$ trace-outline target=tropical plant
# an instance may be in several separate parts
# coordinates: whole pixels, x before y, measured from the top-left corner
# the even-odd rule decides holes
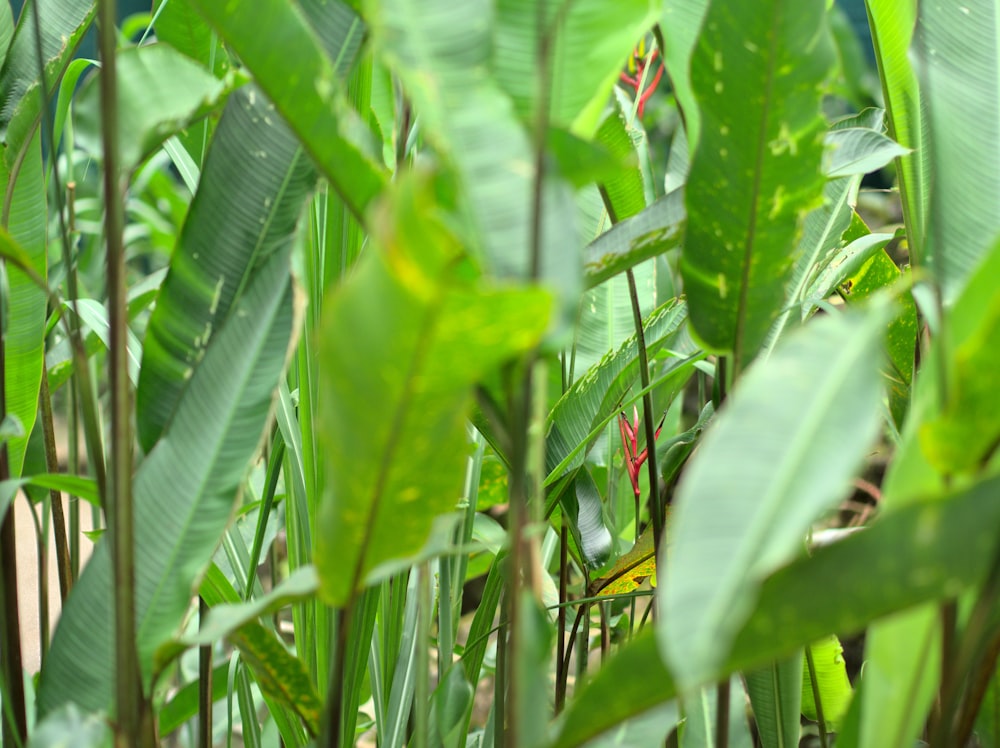
[[[717,0],[155,0],[149,12],[119,20],[111,0],[29,0],[16,22],[10,4],[0,3],[2,386],[0,390],[0,693],[3,746],[197,744],[430,746],[797,745],[804,735],[825,746],[957,745],[1000,742],[995,679],[1000,648],[1000,558],[995,529],[1000,403],[992,386],[1000,332],[998,3],[867,2],[880,93],[863,84],[865,63],[838,7],[822,0],[727,3]],[[54,535],[61,613],[50,640],[44,602],[37,674],[23,670],[18,584],[46,590],[48,534]],[[36,571],[16,568],[14,502],[30,508],[41,553]],[[97,25],[100,61],[72,58],[87,31]],[[861,180],[875,172],[899,190],[868,191]],[[862,642],[864,668],[844,656],[847,641]],[[81,498],[97,529],[81,536]]]

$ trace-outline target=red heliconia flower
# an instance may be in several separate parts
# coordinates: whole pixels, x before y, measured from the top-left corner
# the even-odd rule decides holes
[[[633,418],[631,424],[623,411],[620,415],[619,424],[624,451],[626,467],[636,497],[640,497],[639,478],[640,469],[648,456],[648,446],[643,449],[641,453],[637,453],[637,437],[639,426],[639,419],[637,407],[633,405]],[[663,418],[655,431],[654,438],[658,438],[662,429]]]
[[[643,39],[633,52],[629,59],[627,72],[623,71],[620,75],[621,81],[630,86],[635,90],[638,103],[637,111],[640,118],[643,115],[645,104],[659,84],[665,68],[661,62],[651,80],[642,91],[643,72],[658,59],[658,49],[653,49],[647,56],[645,52],[645,40]]]

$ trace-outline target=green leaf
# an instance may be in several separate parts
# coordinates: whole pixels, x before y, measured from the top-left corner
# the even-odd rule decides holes
[[[702,29],[702,35],[692,60],[692,85],[701,109],[701,137],[694,155],[686,188],[687,231],[681,265],[694,330],[710,349],[733,353],[735,371],[740,371],[753,357],[785,301],[785,287],[791,275],[793,247],[806,214],[820,202],[824,184],[820,171],[824,122],[820,114],[823,85],[831,69],[832,52],[825,21],[824,1],[769,0],[735,7],[711,4]]]
[[[147,328],[137,392],[137,430],[141,446],[148,452],[170,422],[194,366],[239,299],[256,267],[290,246],[304,202],[315,183],[316,174],[292,133],[286,128],[254,86],[247,86],[232,93],[220,121],[195,194]]]
[[[0,222],[5,230],[5,241],[10,243],[25,264],[20,268],[7,263],[7,290],[4,314],[4,363],[2,375],[4,379],[5,410],[19,419],[23,427],[23,436],[10,440],[7,448],[10,475],[16,477],[21,474],[27,442],[35,424],[42,373],[44,368],[44,333],[48,300],[45,288],[40,288],[37,282],[47,279],[46,222],[46,199],[40,138],[37,134],[24,148],[22,161],[16,170],[11,165],[6,150],[0,165],[0,184],[7,190]]]
[[[549,117],[553,125],[565,127],[584,138],[594,137],[604,108],[626,59],[654,21],[656,3],[646,0],[578,0],[561,6],[550,4],[545,6],[543,21],[548,50],[549,89],[546,94]],[[497,4],[492,65],[497,80],[514,101],[518,115],[525,121],[534,121],[539,101],[538,77],[541,72],[538,4],[533,0],[501,0]]]
[[[63,301],[63,308],[70,313],[77,313],[83,326],[90,329],[101,342],[106,350],[110,348],[110,328],[106,306],[97,300],[81,298],[73,301]],[[137,382],[140,366],[140,360],[143,354],[143,346],[129,328],[127,334],[126,349],[127,353],[129,378],[134,386]]]
[[[800,714],[803,697],[803,658],[800,651],[791,657],[774,663],[764,668],[747,672],[745,678],[756,724],[764,748],[798,748],[800,737]]]
[[[287,650],[275,633],[266,629],[258,623],[248,623],[229,635],[230,642],[239,649],[243,661],[247,663],[263,693],[269,698],[292,709],[303,721],[312,735],[319,733],[321,703],[302,662]]]
[[[583,464],[586,452],[596,435],[594,431],[602,426],[618,412],[621,400],[639,377],[639,369],[636,339],[633,335],[577,379],[552,409],[548,417],[546,440],[546,486],[552,485],[561,477]],[[673,300],[663,305],[644,321],[644,338],[650,358],[664,348],[670,348],[677,344],[682,350],[687,347],[682,338],[687,309],[682,301]]]
[[[613,550],[614,545],[611,533],[605,523],[602,510],[603,506],[600,492],[588,470],[582,469],[575,474],[574,489],[565,493],[562,502],[564,516],[569,517],[571,521],[570,526],[585,563],[591,569],[598,569],[607,562]]]
[[[997,748],[1000,744],[1000,669],[995,667],[975,721],[975,731],[983,748]]]
[[[632,592],[637,589],[645,579],[656,575],[655,552],[651,527],[647,527],[630,550],[617,559],[613,567],[601,577],[591,582],[588,595],[607,596]]]
[[[983,309],[981,326],[955,351],[951,372],[948,380],[949,390],[943,411],[938,417],[924,421],[919,430],[920,444],[929,462],[943,475],[953,475],[981,470],[996,451],[1000,437],[1000,404],[993,375],[1000,366],[1000,295],[996,295],[991,305]]]
[[[717,679],[728,673],[755,668],[781,658],[833,631],[856,633],[872,621],[926,602],[950,598],[982,582],[997,550],[996,523],[1000,521],[1000,504],[995,499],[1000,487],[1000,478],[993,478],[945,497],[936,496],[916,501],[880,519],[878,523],[842,541],[817,549],[813,556],[802,558],[775,572],[763,583],[756,607],[740,631],[725,661],[708,679]],[[568,706],[552,748],[571,748],[633,716],[674,698],[677,684],[660,658],[655,636],[646,628],[610,658]],[[934,660],[933,655],[920,650],[922,660]],[[804,600],[809,604],[789,605],[789,601]]]
[[[927,151],[925,147],[925,125],[922,120],[921,107],[921,94],[909,52],[916,19],[917,0],[869,0],[866,4],[877,66],[880,74],[888,119],[889,137],[911,152],[898,159],[897,166],[904,214],[911,251],[917,263],[922,263],[929,183]]]
[[[328,489],[321,506],[317,531],[316,560],[326,601],[342,606],[358,592],[378,565],[415,555],[426,542],[435,516],[456,509],[466,458],[465,422],[471,386],[498,364],[536,345],[549,320],[550,299],[541,289],[496,290],[462,279],[459,244],[436,217],[431,191],[414,179],[401,184],[378,221],[380,250],[364,254],[352,276],[324,302],[324,317],[320,333],[321,389],[320,433],[328,456]]]
[[[345,101],[341,81],[351,66],[365,30],[360,18],[343,3],[311,0],[302,4],[303,10],[285,0],[258,0],[253,13],[227,0],[189,0],[233,49],[313,158],[316,165],[353,213],[362,220],[371,201],[382,189],[385,179],[382,170],[356,141],[371,139],[371,134]],[[324,36],[325,48],[310,24],[335,32]],[[328,15],[332,20],[323,22]]]
[[[157,713],[159,734],[162,739],[171,734],[197,715],[199,711],[199,700],[200,682],[196,680],[188,683],[181,687]],[[214,668],[212,672],[212,699],[213,703],[226,698],[228,690],[227,675],[229,667],[228,663]]]
[[[533,276],[534,248],[538,249],[538,274],[544,284],[556,291],[559,314],[555,331],[566,332],[575,320],[582,278],[579,256],[582,238],[579,234],[574,192],[569,185],[551,173],[535,184],[536,157],[527,131],[517,118],[513,101],[487,73],[493,48],[504,46],[502,23],[493,13],[492,3],[479,0],[457,4],[449,0],[371,0],[366,18],[370,21],[375,50],[402,83],[420,117],[422,137],[456,167],[461,205],[472,219],[470,243],[482,258],[488,275],[525,280]],[[540,208],[541,225],[536,236],[533,215]],[[518,48],[519,53],[534,55],[534,49]]]
[[[109,748],[112,744],[112,734],[105,714],[85,714],[72,702],[49,715],[35,726],[27,748],[62,748],[69,745],[81,748]]]
[[[664,253],[681,245],[686,218],[682,191],[675,190],[656,201],[634,216],[618,223],[592,241],[584,251],[585,287],[592,288],[641,262]]]
[[[135,169],[169,137],[219,106],[228,86],[202,67],[164,43],[120,49],[116,60],[118,85],[119,119],[119,143],[121,158],[126,169]],[[98,75],[90,78],[77,97],[75,109],[77,144],[91,153],[100,154],[101,122]]]
[[[155,650],[175,633],[189,606],[196,581],[207,566],[230,517],[247,464],[257,448],[271,405],[272,393],[284,365],[287,345],[292,335],[292,300],[287,251],[276,253],[258,269],[226,323],[209,344],[183,392],[170,427],[138,469],[135,479],[136,608],[139,657],[148,684]],[[38,694],[39,712],[43,715],[70,701],[92,710],[109,708],[112,698],[113,670],[111,605],[112,577],[107,543],[100,543],[72,592],[61,615],[42,674]]]
[[[157,40],[166,43],[210,71],[217,77],[221,78],[229,68],[229,58],[224,46],[211,28],[204,23],[189,0],[154,0],[154,24]]]
[[[827,180],[823,193],[823,204],[814,210],[806,217],[788,287],[788,307],[781,313],[769,332],[765,350],[772,350],[792,321],[795,327],[812,312],[818,298],[822,297],[810,283],[832,252],[840,243],[844,233],[849,228],[853,212],[850,203],[855,199],[860,182],[860,177]]]
[[[431,728],[432,739],[436,739],[435,744],[448,747],[463,748],[466,744],[466,735],[463,729],[465,712],[473,707],[474,689],[463,676],[463,668],[452,666],[441,680],[432,697],[431,712],[433,722]]]
[[[267,593],[246,603],[216,605],[211,608],[206,619],[196,632],[182,638],[182,643],[187,646],[200,646],[217,642],[248,623],[288,606],[293,602],[313,596],[318,589],[319,581],[313,566],[305,566],[297,569],[289,576]]]
[[[692,60],[699,37],[702,24],[709,7],[709,0],[665,0],[660,26],[664,37],[665,47],[661,52],[684,119],[686,134],[686,148],[693,154],[697,148],[701,133],[701,116],[692,81]]]
[[[41,24],[37,34],[41,42],[41,58],[44,64],[45,96],[52,96],[59,79],[94,17],[96,5],[95,0],[34,0],[34,3],[25,3],[0,73],[0,129],[5,146],[4,159],[9,168],[21,159],[37,131],[41,120],[41,82],[39,76],[39,52],[37,48],[34,4]]]
[[[680,684],[687,687],[703,681],[724,659],[734,636],[751,611],[762,579],[797,553],[812,522],[842,499],[846,488],[877,432],[881,388],[876,369],[885,313],[877,308],[860,315],[827,316],[802,329],[761,364],[747,371],[718,413],[684,472],[673,506],[669,543],[658,564],[667,571],[660,577],[659,620],[670,621],[670,628],[659,627],[660,645]],[[845,432],[854,435],[847,445],[840,436]]]
[[[628,748],[634,746],[658,746],[667,744],[667,738],[679,723],[679,708],[676,702],[668,703],[625,721],[603,736],[598,737],[583,744],[583,748]]]
[[[685,716],[681,733],[680,748],[699,748],[721,744],[716,735],[718,704],[718,693],[716,685],[711,685],[682,700],[682,705]],[[734,748],[751,748],[754,744],[749,731],[745,705],[746,699],[742,679],[737,676],[730,679],[729,726],[728,744]]]
[[[818,693],[826,727],[828,732],[838,732],[849,707],[853,695],[853,691],[847,674],[842,645],[836,635],[830,635],[808,646],[812,654],[816,677],[815,692],[807,661],[803,658],[800,670],[802,683],[802,713],[807,719],[818,721],[818,716],[815,694]]]
[[[638,131],[629,127],[623,112],[616,106],[605,116],[596,134],[596,141],[607,147],[613,156],[628,166],[610,179],[600,180],[619,221],[632,217],[642,211],[646,206],[642,175],[637,163],[636,146],[632,138]]]
[[[1000,190],[1000,79],[1000,4],[995,0],[964,0],[959,7],[935,3],[920,3],[914,41],[921,87],[921,100],[928,103],[926,107],[928,173],[923,175],[931,184],[927,216],[926,261],[942,286],[946,304],[952,302],[1000,234],[1000,217],[994,207]]]
[[[895,237],[890,234],[875,233],[862,236],[849,243],[835,254],[816,276],[804,297],[813,301],[827,298],[839,286],[860,273],[863,267]],[[853,280],[851,289],[843,289],[849,293],[853,288]]]
[[[889,324],[886,339],[887,360],[883,362],[882,368],[888,388],[890,413],[898,429],[902,426],[910,403],[918,329],[917,308],[911,294],[902,294],[899,301],[900,311]],[[850,290],[844,294],[851,305],[859,304],[884,289],[892,288],[901,277],[901,271],[882,247],[841,287]]]
[[[96,507],[100,507],[100,499],[96,484],[93,479],[79,476],[59,474],[38,474],[21,479],[26,483],[44,488],[63,492],[84,500]]]
[[[879,131],[866,128],[855,127],[835,129],[826,135],[825,144],[832,149],[825,170],[828,177],[835,178],[866,174],[883,168],[897,158],[907,155],[910,151]]]

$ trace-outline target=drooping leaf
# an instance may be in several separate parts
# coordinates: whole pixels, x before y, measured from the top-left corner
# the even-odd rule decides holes
[[[316,735],[319,731],[321,703],[302,662],[285,648],[274,632],[268,630],[258,623],[252,622],[244,625],[229,635],[230,642],[239,649],[243,661],[247,663],[262,691],[273,700],[291,708],[303,721],[311,734]]]
[[[126,169],[134,169],[170,136],[206,114],[218,105],[227,88],[225,83],[197,64],[165,44],[153,44],[140,47],[131,47],[119,50],[116,61],[118,89],[120,156]],[[77,96],[75,108],[77,144],[92,153],[100,153],[101,123],[98,75],[92,77]]]
[[[324,319],[320,340],[322,404],[320,430],[328,461],[329,486],[320,511],[315,557],[324,598],[332,604],[343,605],[358,592],[378,565],[417,554],[428,538],[434,517],[456,508],[465,461],[465,422],[471,385],[504,360],[537,344],[548,322],[550,299],[542,290],[496,290],[462,279],[459,242],[436,217],[430,189],[416,178],[403,184],[378,221],[380,250],[364,256],[352,277],[324,301]]]
[[[183,643],[188,646],[201,646],[219,641],[244,625],[287,606],[294,601],[314,595],[319,586],[314,567],[306,566],[298,569],[267,593],[248,602],[236,604],[220,604],[212,607],[206,619],[196,632],[183,638]]]
[[[826,175],[831,178],[845,177],[870,173],[885,167],[895,159],[908,154],[909,150],[877,130],[858,127],[833,129],[825,138],[826,145],[832,149],[826,169]]]
[[[769,0],[763,3],[734,6],[710,5],[691,64],[692,83],[701,114],[701,133],[685,191],[688,220],[681,265],[693,328],[710,349],[734,353],[734,371],[740,370],[752,359],[785,302],[785,287],[791,272],[794,247],[806,214],[820,203],[824,182],[820,170],[824,124],[820,111],[824,83],[833,61],[822,1]]]
[[[656,574],[655,552],[651,527],[647,527],[631,549],[617,560],[611,570],[601,577],[591,582],[589,594],[601,596],[609,596],[633,592],[648,578]]]
[[[563,499],[563,507],[564,515],[569,517],[577,545],[587,566],[592,569],[600,568],[608,559],[613,549],[613,539],[603,517],[601,495],[593,478],[587,470],[577,471],[573,490],[565,493]]]
[[[937,496],[914,502],[880,519],[875,525],[796,561],[772,574],[763,584],[756,607],[736,637],[731,652],[710,678],[717,679],[728,673],[755,668],[788,655],[834,630],[846,633],[859,631],[872,621],[923,603],[953,597],[982,582],[997,550],[996,522],[1000,522],[1000,505],[994,500],[1000,487],[1000,478],[992,478],[944,498]],[[618,651],[570,703],[553,742],[553,748],[570,748],[615,726],[622,721],[676,697],[676,683],[660,658],[655,636],[646,629]],[[788,600],[808,600],[810,604],[788,606]]]
[[[591,288],[641,262],[680,246],[685,224],[685,210],[682,190],[675,190],[656,201],[636,215],[617,224],[599,236],[587,246],[584,252],[585,287]]]
[[[636,151],[624,113],[616,106],[606,114],[597,131],[595,139],[606,147],[618,159],[623,163],[629,163],[628,168],[623,168],[611,179],[600,181],[605,191],[619,221],[632,217],[642,211],[646,206],[642,175],[638,167]]]
[[[863,316],[847,315],[822,318],[787,339],[768,359],[746,373],[715,418],[684,473],[674,501],[669,537],[659,564],[667,571],[660,579],[659,611],[670,627],[658,629],[664,655],[682,686],[698,684],[724,660],[733,638],[752,609],[759,585],[765,576],[797,553],[812,522],[838,502],[876,433],[881,390],[876,367],[885,314],[875,308]],[[839,434],[853,433],[851,445],[845,445]]]
[[[634,335],[573,383],[565,395],[555,405],[549,415],[546,439],[546,466],[549,473],[545,485],[551,485],[568,472],[582,464],[594,430],[605,419],[617,412],[617,405],[639,376],[636,341]],[[644,338],[650,357],[664,347],[670,347],[679,342],[687,311],[683,302],[673,300],[663,305],[644,321]]]
[[[811,212],[805,219],[802,235],[788,285],[788,306],[778,317],[769,332],[765,345],[766,351],[771,351],[785,332],[793,329],[812,312],[818,297],[810,283],[831,253],[840,243],[844,233],[850,225],[852,213],[851,205],[860,184],[860,177],[829,180],[824,187],[822,205]]]
[[[74,51],[88,29],[94,17],[96,5],[95,0],[35,0],[24,5],[0,73],[0,130],[5,147],[4,159],[9,169],[21,159],[38,130],[42,109],[42,88],[39,72],[39,53],[35,37],[41,40],[41,59],[44,65],[44,96],[51,96]],[[36,35],[35,10],[41,23]]]
[[[867,234],[849,243],[834,255],[829,262],[816,276],[805,295],[806,299],[814,300],[825,299],[841,285],[846,283],[860,272],[870,259],[887,245],[893,239],[893,235],[878,233],[876,234]],[[845,292],[853,290],[853,281],[850,282],[851,288],[844,288]]]
[[[292,298],[287,250],[274,253],[256,272],[233,312],[195,365],[169,428],[140,466],[135,479],[136,614],[139,657],[148,684],[155,650],[176,632],[189,605],[196,581],[209,562],[227,523],[248,462],[257,448],[292,333]],[[100,543],[72,592],[61,615],[42,674],[37,698],[42,716],[70,700],[89,710],[106,709],[111,705],[113,681],[111,600],[112,576],[107,543]]]
[[[138,438],[144,449],[150,451],[172,418],[191,371],[237,302],[255,268],[290,245],[302,207],[317,176],[294,136],[254,86],[246,86],[230,95],[201,175],[198,191],[192,203],[146,331],[141,371],[136,396]]]
[[[362,219],[370,202],[383,188],[384,174],[364,143],[372,139],[366,127],[344,99],[341,80],[352,64],[364,31],[360,18],[340,1],[325,3],[315,0],[302,3],[303,11],[283,0],[259,0],[250,14],[240,5],[221,0],[189,0],[236,53],[252,73],[256,82],[281,114],[312,157],[316,165],[354,214]],[[312,29],[312,25],[335,31],[321,39]],[[325,17],[333,19],[328,23],[316,23]]]

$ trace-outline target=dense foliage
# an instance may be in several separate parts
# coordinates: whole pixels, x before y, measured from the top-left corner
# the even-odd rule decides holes
[[[999,744],[1000,404],[994,385],[1000,347],[1000,0],[867,0],[874,68],[838,5],[818,0],[165,0],[115,26],[113,1],[33,0],[19,14],[0,2],[1,273],[0,670],[3,746],[192,744],[442,746],[765,745],[881,746]],[[50,641],[44,612],[40,672],[24,673],[16,586],[49,570],[16,568],[14,502],[28,502],[40,541],[53,533],[62,609]],[[90,29],[98,31],[100,62],[73,56]],[[81,513],[97,530],[82,536]]]

